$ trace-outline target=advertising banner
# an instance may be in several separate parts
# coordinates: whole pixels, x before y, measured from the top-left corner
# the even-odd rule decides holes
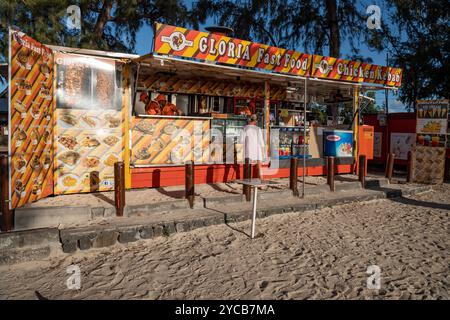
[[[447,124],[449,101],[447,100],[417,100],[417,126],[416,131],[417,133],[432,134],[438,134],[445,135],[447,132]]]
[[[135,117],[132,122],[132,154],[131,165],[155,165],[170,164],[181,165],[188,161],[194,160],[197,163],[206,163],[209,159],[210,133],[209,135],[210,124],[209,120],[186,119],[166,118],[143,118]]]
[[[313,77],[363,83],[374,83],[397,87],[401,86],[402,76],[402,70],[398,68],[393,68],[354,61],[318,55],[314,55],[313,59],[311,76]]]
[[[124,116],[122,110],[122,102],[120,62],[110,59],[103,59],[69,54],[55,53],[56,71],[56,97],[55,156],[55,194],[62,194],[112,190],[114,186],[114,163],[123,159],[124,151]]]
[[[268,70],[276,72],[307,76],[310,70],[312,55],[302,53],[292,50],[288,50],[220,35],[156,23],[153,51],[159,54],[185,57],[228,64]]]
[[[395,159],[406,160],[408,159],[408,154],[413,148],[415,141],[415,133],[396,133],[392,132],[390,135],[390,153],[395,153]]]
[[[9,34],[10,40],[10,51],[9,70],[10,74],[9,115],[9,148],[11,160],[10,173],[10,187],[11,209],[17,208],[45,197],[53,193],[53,81],[53,68],[54,58],[51,50],[40,43],[20,32],[10,30]]]
[[[417,119],[416,130],[417,134],[416,145],[414,155],[413,178],[414,182],[423,183],[430,183],[434,184],[443,182],[445,166],[446,146],[448,120],[449,100],[418,100],[416,104],[416,113]]]

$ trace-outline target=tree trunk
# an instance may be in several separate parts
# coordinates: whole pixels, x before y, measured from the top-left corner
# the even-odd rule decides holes
[[[330,41],[329,46],[329,55],[338,58],[340,55],[340,37],[338,21],[337,16],[337,5],[336,0],[326,0],[327,22],[329,29],[329,37]]]
[[[113,4],[114,1],[106,0],[104,0],[102,8],[100,13],[97,19],[97,21],[93,31],[94,34],[96,39],[100,39],[103,35],[103,31],[107,22],[111,19],[111,15],[110,14]]]

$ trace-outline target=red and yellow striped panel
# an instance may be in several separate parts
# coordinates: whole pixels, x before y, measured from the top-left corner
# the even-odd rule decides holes
[[[318,55],[314,55],[311,76],[313,77],[362,83],[374,83],[399,87],[401,84],[401,78],[402,70],[398,68],[394,68],[353,61]]]
[[[238,83],[210,80],[188,79],[180,79],[174,76],[161,76],[151,75],[144,79],[141,85],[151,91],[196,94],[201,94],[215,96],[225,96],[232,97],[237,96],[245,98],[264,98],[264,90],[263,85],[261,85],[250,83]],[[271,86],[271,99],[284,100],[286,96],[286,92],[285,89],[279,86]]]
[[[402,82],[402,69],[398,68],[389,67],[388,70],[388,76],[386,81],[386,85],[391,86],[400,87]]]
[[[56,166],[54,175],[55,185],[55,194],[65,194],[113,190],[114,184],[114,163],[123,159],[124,153],[123,131],[124,123],[122,112],[113,110],[84,110],[56,109],[55,144],[55,162]],[[120,119],[120,122],[111,122],[110,119]],[[67,119],[71,119],[68,124]]]
[[[208,149],[209,151],[210,137],[209,133],[210,125],[210,120],[158,118],[144,118],[134,117],[132,121],[132,152],[131,165],[147,165],[182,164],[193,159],[198,163],[206,163],[209,159]]]
[[[157,23],[155,26],[154,46],[153,51],[159,54],[186,57],[234,65],[237,65],[268,70],[276,72],[307,76],[309,75],[312,59],[312,55],[270,46],[211,33],[203,32],[167,25]]]
[[[45,197],[53,193],[53,99],[53,68],[54,60],[51,50],[22,33],[13,31],[11,35],[11,55],[10,68],[11,74],[10,121],[9,125],[10,129],[11,171],[11,208],[17,208]]]

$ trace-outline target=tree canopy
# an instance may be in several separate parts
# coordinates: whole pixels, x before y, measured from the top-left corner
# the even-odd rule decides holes
[[[198,22],[205,17],[198,11],[189,9],[183,1],[179,0],[80,0],[76,1],[62,0],[0,0],[0,59],[6,57],[7,43],[7,26],[16,26],[26,33],[42,43],[91,49],[125,52],[133,52],[136,44],[136,34],[144,24],[152,24],[156,21],[180,25],[189,25],[198,28]],[[81,10],[81,32],[73,35],[65,26],[63,21],[67,16],[67,8],[71,5],[78,5]]]
[[[333,0],[199,0],[191,2],[180,0],[80,0],[76,1],[60,0],[0,0],[0,61],[5,61],[8,40],[6,35],[8,26],[16,26],[40,42],[66,46],[125,52],[134,52],[136,43],[136,35],[142,26],[156,21],[198,29],[200,24],[211,18],[218,24],[232,27],[235,31],[235,37],[251,40],[291,49],[302,48],[305,52],[372,62],[371,58],[361,55],[360,47],[363,42],[370,48],[389,53],[389,65],[403,68],[403,83],[399,93],[400,100],[413,110],[416,99],[433,98],[450,98],[450,67],[449,63],[450,41],[450,25],[448,0],[378,0],[383,9],[380,29],[369,29],[366,23],[369,16],[366,12],[367,1]],[[68,5],[77,4],[81,10],[81,32],[75,35],[68,31],[61,22],[66,18]],[[345,42],[350,49],[344,56],[342,48]]]

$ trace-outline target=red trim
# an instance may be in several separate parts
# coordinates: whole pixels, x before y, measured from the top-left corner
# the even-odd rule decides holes
[[[184,166],[178,166],[174,167],[163,167],[141,168],[131,168],[131,188],[165,187],[169,186],[184,185],[185,181]],[[243,165],[197,165],[195,168],[195,184],[217,183],[227,182],[242,178],[243,174]],[[306,175],[318,176],[326,174],[326,166],[319,166],[317,167],[310,167],[306,168]],[[282,168],[274,175],[267,176],[264,178],[289,178],[289,168]],[[352,165],[336,165],[336,174],[342,174],[351,173],[352,169]],[[302,176],[302,168],[300,167],[297,175]],[[257,172],[253,171],[253,176],[257,177]]]

